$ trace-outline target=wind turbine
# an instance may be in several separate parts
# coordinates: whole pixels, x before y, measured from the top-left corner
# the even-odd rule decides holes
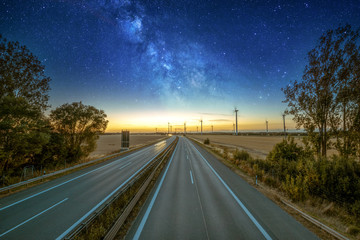
[[[235,106],[234,110],[235,114],[235,118],[236,130],[235,135],[238,135],[238,117],[237,112],[238,114],[238,110]]]
[[[267,118],[265,124],[266,122],[266,132],[268,135],[268,121]]]

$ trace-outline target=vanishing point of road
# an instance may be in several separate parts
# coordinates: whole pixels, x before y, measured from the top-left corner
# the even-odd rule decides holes
[[[240,177],[205,150],[181,136],[176,149],[165,170],[158,181],[127,236],[127,239],[259,239],[318,239],[315,235],[303,226],[274,203],[247,183]]]
[[[304,239],[319,239],[308,230],[274,203],[247,183],[208,152],[184,137],[181,136],[174,152],[157,181],[154,188],[127,235],[125,239]],[[176,138],[172,137],[159,143],[105,162],[70,174],[0,199],[0,239],[61,239],[98,206],[124,185]]]

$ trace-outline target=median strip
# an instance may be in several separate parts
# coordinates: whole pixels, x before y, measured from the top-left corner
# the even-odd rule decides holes
[[[107,230],[111,227],[111,223],[116,221],[115,217],[121,214],[120,218],[122,218],[124,212],[130,213],[132,209],[126,210],[127,206],[131,205],[131,202],[141,186],[150,175],[151,177],[151,172],[161,164],[163,160],[176,145],[177,141],[175,139],[167,148],[150,160],[122,184],[87,213],[56,239],[93,239],[104,238]],[[113,230],[116,235],[117,230]]]
[[[155,192],[151,201],[143,217],[137,230],[133,239],[139,239],[140,236],[144,226],[148,218],[150,212],[156,199],[162,185],[168,171],[170,165],[171,165],[174,155],[177,149],[177,146],[175,150],[175,151],[174,151],[165,171]]]

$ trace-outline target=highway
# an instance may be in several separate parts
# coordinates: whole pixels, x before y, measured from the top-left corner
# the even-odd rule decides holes
[[[308,230],[274,203],[247,183],[208,152],[182,136],[173,155],[158,181],[127,235],[125,239],[262,239],[319,239]]]
[[[80,170],[67,175],[8,196],[0,199],[0,239],[61,239],[83,219],[90,214],[100,205],[125,184],[150,161],[176,138],[171,136],[171,138],[145,148],[126,154],[115,159]]]

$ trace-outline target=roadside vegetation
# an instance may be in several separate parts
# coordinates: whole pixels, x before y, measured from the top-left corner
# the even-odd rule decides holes
[[[228,152],[228,148],[217,149],[223,158],[266,185],[283,193],[286,197],[299,204],[314,216],[326,221],[330,225],[355,238],[360,237],[360,81],[360,62],[359,29],[354,30],[349,25],[328,31],[320,38],[318,45],[308,54],[308,64],[305,69],[302,81],[295,81],[283,89],[288,107],[286,113],[291,114],[298,127],[306,130],[307,135],[303,137],[303,145],[296,144],[293,137],[289,137],[276,144],[265,160],[252,158],[247,151],[240,151]],[[337,149],[337,155],[328,156],[329,149]],[[339,227],[337,223],[341,223]]]
[[[288,105],[286,113],[291,114],[298,128],[304,128],[308,134],[306,139],[308,144],[318,157],[326,157],[329,148],[334,148],[339,152],[341,157],[347,158],[356,157],[360,160],[360,40],[360,29],[353,30],[349,25],[328,31],[320,37],[318,44],[315,48],[308,53],[308,63],[304,70],[304,74],[301,81],[295,81],[287,85],[286,88],[282,89],[285,95],[285,101]],[[329,140],[335,138],[335,143]]]
[[[24,179],[29,176],[34,177],[55,170],[63,168],[68,164],[74,164],[84,159],[96,147],[95,143],[99,133],[105,132],[107,124],[106,115],[103,111],[79,102],[69,104],[67,103],[55,109],[51,109],[48,103],[49,97],[48,93],[50,89],[49,83],[51,79],[44,74],[45,66],[28,49],[17,42],[8,41],[0,35],[0,187],[12,184]],[[49,116],[44,113],[50,110]]]
[[[236,150],[229,153],[226,148],[219,151],[218,146],[212,148],[225,159],[235,166],[239,168],[253,179],[256,177],[259,182],[273,189],[277,189],[294,202],[299,203],[310,210],[312,215],[318,216],[319,212],[325,218],[334,218],[343,223],[343,228],[335,226],[345,232],[356,237],[360,232],[360,165],[358,161],[338,156],[334,156],[327,158],[318,158],[310,151],[305,147],[300,146],[290,137],[275,145],[273,150],[269,153],[266,160],[252,158],[249,153],[243,150]],[[331,220],[331,225],[336,225]]]

